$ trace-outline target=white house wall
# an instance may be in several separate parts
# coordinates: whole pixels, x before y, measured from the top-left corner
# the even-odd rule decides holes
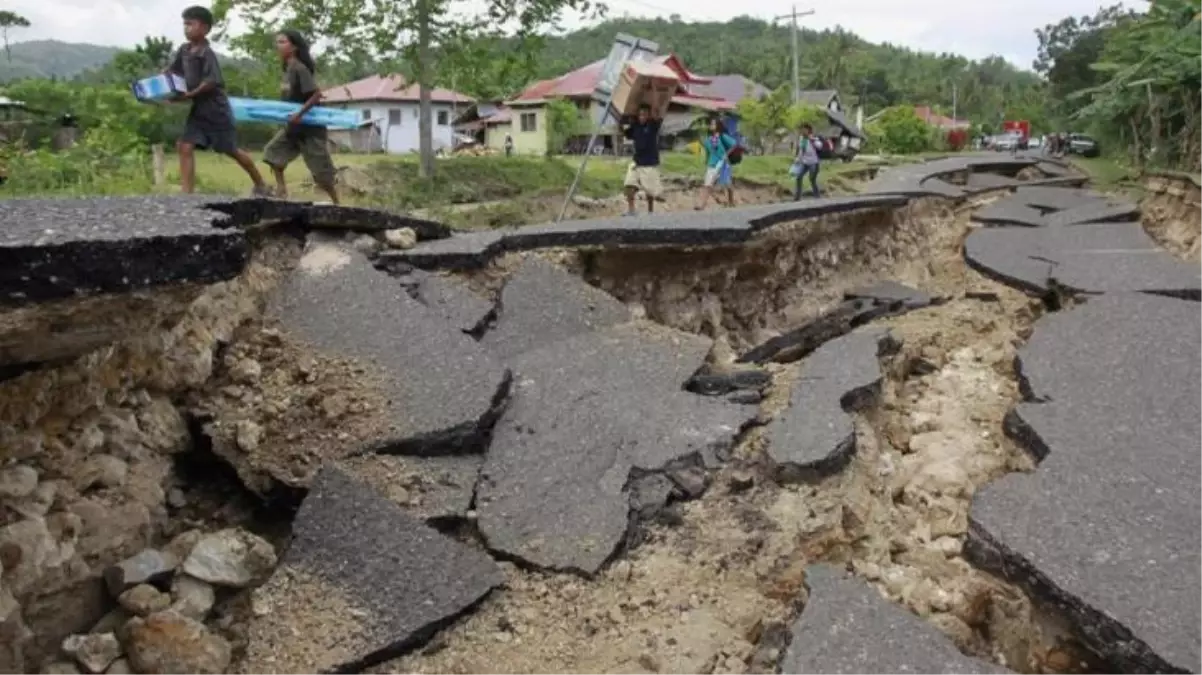
[[[349,103],[339,104],[340,108],[358,110],[365,118],[374,120],[384,141],[384,150],[390,154],[401,154],[419,151],[419,106],[417,102],[374,102]],[[432,112],[433,143],[434,149],[445,148],[449,151],[454,145],[452,123],[458,113],[466,109],[467,105],[453,105],[446,103],[435,102],[431,104]],[[397,110],[400,114],[399,124],[392,124],[391,110]],[[444,113],[443,117],[446,123],[439,125],[440,112]]]

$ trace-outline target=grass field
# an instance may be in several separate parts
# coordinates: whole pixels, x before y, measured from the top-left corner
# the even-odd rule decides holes
[[[428,183],[417,177],[417,159],[411,156],[337,154],[334,158],[336,166],[362,170],[407,193],[392,195],[391,206],[414,208],[482,201],[542,193],[561,193],[569,187],[581,160],[577,157],[538,158],[532,157],[451,157],[438,160],[436,178]],[[250,179],[229,159],[207,153],[197,153],[197,186],[199,191],[232,195],[249,193]],[[588,163],[578,192],[591,196],[606,196],[620,192],[629,158],[592,157]],[[747,156],[736,169],[736,177],[749,182],[792,186],[788,171],[791,157],[778,156]],[[665,174],[700,175],[703,171],[702,159],[692,154],[672,152],[662,155],[662,169]],[[303,162],[297,160],[285,172],[292,198],[317,198]],[[848,163],[836,162],[825,164],[823,178],[830,179],[865,168],[866,164],[854,161]],[[168,186],[178,185],[178,166],[175,157],[168,157]]]

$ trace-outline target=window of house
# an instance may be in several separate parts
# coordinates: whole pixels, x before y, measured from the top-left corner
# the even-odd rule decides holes
[[[449,115],[448,111],[442,110],[437,112],[437,124],[440,126],[447,126],[449,123]]]
[[[371,119],[371,109],[361,109],[361,117],[363,121],[367,121]]]
[[[389,125],[398,126],[402,123],[402,111],[399,109],[389,109],[388,114],[388,119]]]
[[[520,128],[522,132],[532,132],[537,131],[537,117],[536,113],[522,113],[520,117]]]

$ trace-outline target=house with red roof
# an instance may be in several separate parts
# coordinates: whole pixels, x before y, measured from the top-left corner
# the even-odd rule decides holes
[[[408,84],[401,75],[372,76],[323,90],[323,106],[359,110],[364,126],[358,131],[330,133],[334,142],[359,151],[382,151],[395,154],[417,151],[419,146],[418,122],[420,87],[415,84]],[[454,144],[454,133],[452,123],[462,111],[475,103],[472,98],[460,93],[441,88],[431,90],[434,148],[450,150]]]
[[[574,102],[582,113],[595,122],[604,114],[603,105],[592,98],[605,61],[600,60],[556,78],[535,82],[508,101],[496,106],[494,115],[463,121],[475,130],[483,129],[486,144],[501,149],[507,134],[513,138],[515,151],[520,154],[545,154],[547,150],[547,131],[546,106],[551,100],[564,99]],[[678,93],[673,98],[663,126],[665,134],[687,128],[700,113],[733,111],[736,103],[704,93],[699,87],[711,84],[711,79],[697,75],[688,70],[675,54],[659,56],[657,61],[674,71],[681,82]],[[608,147],[615,141],[606,137],[598,140]],[[612,127],[601,130],[607,136],[617,131]]]
[[[967,129],[971,127],[971,123],[969,120],[955,119],[934,112],[930,106],[914,106],[915,114],[930,125],[944,130],[963,129]]]

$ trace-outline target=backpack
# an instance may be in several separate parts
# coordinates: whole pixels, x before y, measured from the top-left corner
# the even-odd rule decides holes
[[[733,166],[738,164],[742,161],[745,151],[743,144],[741,139],[736,139],[736,146],[730,150],[727,156],[729,164]]]

